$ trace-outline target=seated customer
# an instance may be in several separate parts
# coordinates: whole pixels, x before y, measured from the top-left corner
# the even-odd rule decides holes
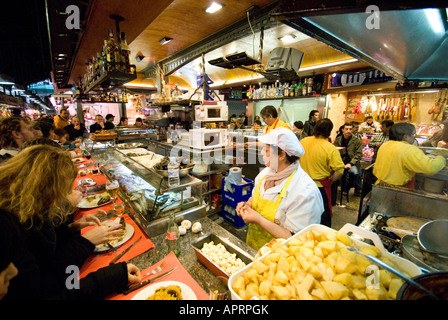
[[[18,254],[20,254],[19,249],[19,243],[20,239],[18,229],[18,225],[14,223],[14,218],[6,211],[0,209],[0,301],[6,296],[10,282],[19,272],[13,262]]]
[[[384,183],[396,186],[401,186],[412,189],[414,188],[415,176],[416,173],[422,173],[428,175],[432,175],[438,172],[445,167],[446,161],[444,157],[439,155],[434,158],[427,157],[424,152],[413,144],[415,140],[416,132],[414,125],[407,123],[398,123],[391,126],[390,137],[390,141],[386,142],[379,148],[377,158],[374,166],[373,173],[378,179],[375,184]]]
[[[13,117],[4,118],[0,120],[0,154],[1,160],[5,160],[9,158],[13,157],[18,154],[19,150],[23,144],[27,141],[34,139],[36,137],[35,130],[32,129],[30,122],[27,118],[23,118],[18,116],[11,116]]]
[[[116,239],[116,235],[119,231],[120,225],[109,228],[100,225],[97,216],[89,215],[71,223],[73,209],[82,197],[81,193],[73,190],[74,181],[78,171],[72,161],[69,152],[45,145],[27,147],[0,167],[0,208],[10,212],[20,225],[23,236],[23,253],[13,261],[19,272],[11,284],[6,299],[103,299],[108,295],[125,289],[129,282],[140,281],[139,269],[133,265],[122,262],[98,270],[81,279],[77,290],[69,290],[66,286],[67,275],[65,270],[69,266],[75,266],[80,269],[86,260],[93,252],[96,245]],[[98,226],[81,234],[80,229],[93,223]]]
[[[81,139],[82,141],[83,136],[86,131],[86,129],[83,123],[81,123],[80,118],[76,116],[75,116],[71,118],[71,124],[63,128],[69,133],[69,141],[73,141],[77,139]]]
[[[104,130],[105,128],[104,120],[102,115],[97,114],[95,117],[95,120],[96,122],[90,126],[90,133],[95,133],[98,131]]]
[[[114,123],[113,123],[115,116],[111,114],[107,114],[106,116],[105,129],[108,130],[114,129],[115,127]]]

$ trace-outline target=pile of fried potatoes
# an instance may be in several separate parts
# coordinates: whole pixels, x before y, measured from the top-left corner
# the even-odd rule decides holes
[[[357,246],[345,232],[331,230],[323,232],[314,230],[310,230],[291,239],[288,243],[284,244],[277,242],[272,245],[272,251],[261,260],[255,259],[249,269],[234,281],[232,288],[244,301],[255,297],[262,300],[286,300],[290,299],[307,300],[385,300],[395,299],[398,292],[404,281],[386,270],[376,269],[377,281],[373,279],[375,273],[371,273],[372,263],[366,258],[348,250],[346,246]],[[366,245],[360,248],[361,253],[374,256],[396,268],[393,262],[387,257],[380,255],[380,251],[376,246]]]

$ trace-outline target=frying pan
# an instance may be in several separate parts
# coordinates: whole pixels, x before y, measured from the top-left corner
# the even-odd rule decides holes
[[[419,229],[417,233],[395,228],[386,227],[382,227],[382,230],[389,231],[396,233],[401,233],[406,235],[410,235],[417,236],[418,241],[421,247],[425,250],[429,252],[434,253],[441,255],[448,256],[448,220],[444,219],[436,219],[438,220],[433,220],[426,223]]]

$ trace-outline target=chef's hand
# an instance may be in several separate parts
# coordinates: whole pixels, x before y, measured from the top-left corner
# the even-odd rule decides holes
[[[237,214],[241,209],[242,207],[247,206],[251,207],[253,199],[251,196],[246,202],[239,202],[237,205],[236,210]]]
[[[345,165],[345,169],[349,169],[353,166],[349,163],[348,163]]]
[[[128,281],[131,282],[140,282],[142,278],[141,275],[139,268],[134,265],[129,263],[128,265],[127,263]]]
[[[377,147],[379,147],[383,144],[380,142],[376,142],[375,145]]]
[[[88,240],[93,244],[95,245],[95,246],[100,244],[118,239],[119,238],[115,236],[123,231],[121,229],[121,224],[115,224],[117,225],[107,226],[97,226],[90,230],[89,230],[82,234],[82,236]]]
[[[249,206],[247,205],[245,205],[245,206],[241,208],[239,212],[237,214],[243,219],[245,223],[255,223],[259,224],[260,220],[262,217],[260,214]]]

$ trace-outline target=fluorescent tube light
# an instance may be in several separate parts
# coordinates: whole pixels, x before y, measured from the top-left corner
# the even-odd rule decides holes
[[[346,60],[323,64],[307,67],[301,68],[300,67],[299,72],[311,70],[328,67],[345,64],[350,63],[352,63],[358,61],[357,59],[350,59]]]

